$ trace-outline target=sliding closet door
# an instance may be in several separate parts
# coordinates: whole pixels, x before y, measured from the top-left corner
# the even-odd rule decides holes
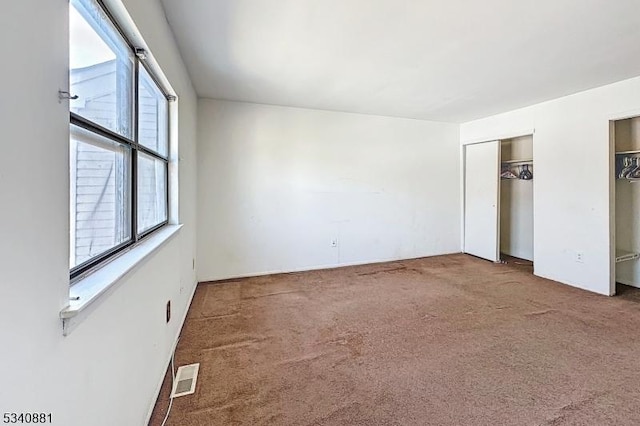
[[[465,146],[465,194],[464,201],[465,205],[464,220],[464,252],[492,261],[499,261],[499,255],[499,169],[500,141],[493,141]]]

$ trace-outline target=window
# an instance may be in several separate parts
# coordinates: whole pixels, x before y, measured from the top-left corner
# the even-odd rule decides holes
[[[70,102],[70,272],[72,280],[83,275],[105,261],[166,224],[168,220],[168,187],[169,119],[168,96],[146,66],[144,58],[126,39],[98,0],[71,0],[69,9],[70,19],[70,93],[74,95]]]

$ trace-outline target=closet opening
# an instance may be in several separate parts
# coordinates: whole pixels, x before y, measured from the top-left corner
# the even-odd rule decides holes
[[[612,130],[615,164],[614,206],[615,212],[614,220],[615,256],[614,268],[615,284],[615,293],[620,294],[633,289],[629,287],[640,288],[640,227],[640,116],[613,121],[611,125]]]
[[[516,266],[533,273],[533,247],[534,229],[533,204],[534,200],[533,191],[534,180],[533,159],[533,135],[528,135],[500,141],[500,158],[501,168],[500,173],[499,250],[501,262]]]

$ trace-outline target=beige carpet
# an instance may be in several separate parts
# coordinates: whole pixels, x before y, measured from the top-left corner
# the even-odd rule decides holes
[[[450,255],[408,261],[199,284],[176,354],[176,365],[201,362],[196,394],[175,399],[167,425],[523,425],[640,425],[640,305],[637,291],[627,289],[621,297],[607,298],[530,275],[521,265],[492,263],[464,255]],[[150,424],[159,426],[166,411],[170,379],[165,382]]]

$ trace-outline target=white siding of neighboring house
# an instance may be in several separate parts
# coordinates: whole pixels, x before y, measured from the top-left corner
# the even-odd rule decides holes
[[[166,197],[157,196],[165,193],[166,176],[163,172],[163,165],[153,163],[149,161],[139,161],[138,166],[138,219],[139,227],[144,229],[165,219],[164,215],[167,210]],[[168,130],[167,121],[158,121],[158,117],[168,117],[167,104],[159,105],[154,94],[141,83],[139,94],[139,105],[140,111],[138,116],[139,136],[140,143],[156,151],[162,151],[158,146],[158,140],[167,140]]]
[[[71,265],[77,265],[127,240],[130,234],[129,211],[118,207],[123,205],[128,206],[130,202],[126,197],[130,179],[123,180],[121,168],[129,166],[123,154],[127,151],[116,147],[93,145],[82,143],[71,143],[71,164],[76,166],[75,174],[72,169],[71,202],[71,213],[75,219],[71,232]],[[84,68],[71,70],[71,92],[82,94],[78,100],[72,101],[71,110],[83,117],[109,128],[115,128],[117,117],[117,106],[115,93],[107,89],[115,87],[116,65],[114,60]],[[163,176],[159,176],[154,171],[139,174],[144,177],[139,183],[139,213],[144,217],[166,204],[159,205],[156,194]],[[157,125],[154,125],[155,99],[143,89],[140,93],[141,114],[140,121],[140,136],[147,140],[157,139]]]

